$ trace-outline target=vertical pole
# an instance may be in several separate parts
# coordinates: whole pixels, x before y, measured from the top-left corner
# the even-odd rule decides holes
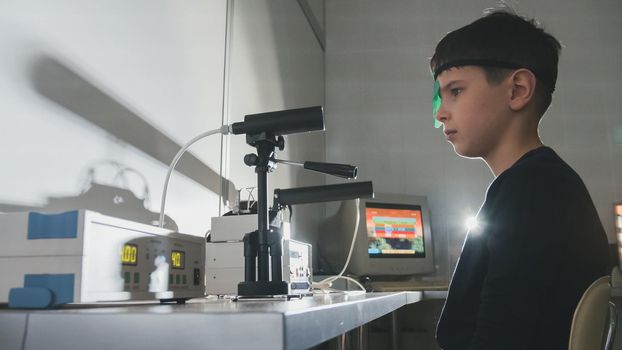
[[[249,282],[254,282],[256,279],[256,261],[257,255],[256,244],[256,239],[257,231],[250,233],[245,235],[243,239],[244,245],[244,257],[245,277],[244,281]]]
[[[271,281],[282,281],[282,241],[282,237],[280,229],[275,232],[270,232],[270,245],[271,267]]]
[[[394,311],[391,314],[391,325],[390,329],[391,341],[391,349],[395,350],[399,349],[399,332],[397,318],[397,313],[398,312]]]
[[[257,171],[258,183],[258,203],[257,205],[258,221],[258,281],[269,281],[269,261],[268,236],[268,216],[267,193],[267,171]]]

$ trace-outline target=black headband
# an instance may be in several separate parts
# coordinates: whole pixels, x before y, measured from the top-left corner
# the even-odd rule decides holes
[[[490,59],[459,59],[457,60],[451,61],[443,64],[436,68],[434,72],[434,80],[444,71],[451,68],[455,67],[472,65],[477,66],[486,66],[502,68],[513,69],[525,68],[530,70],[536,77],[539,80],[545,85],[550,88],[551,92],[553,92],[555,88],[554,84],[542,78],[542,76],[534,69],[525,65],[511,62],[494,60]]]

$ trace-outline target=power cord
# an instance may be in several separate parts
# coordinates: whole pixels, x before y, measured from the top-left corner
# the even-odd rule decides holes
[[[218,129],[216,129],[202,133],[192,139],[181,148],[175,156],[172,161],[169,167],[165,180],[162,194],[159,221],[159,227],[163,229],[164,221],[164,216],[165,204],[167,192],[168,184],[173,171],[178,162],[189,147],[196,142],[208,136],[219,133],[225,135],[230,133],[230,125],[224,125]]]
[[[354,231],[351,244],[347,258],[343,268],[342,269],[339,274],[324,279],[318,282],[312,283],[312,288],[324,293],[334,291],[331,287],[333,282],[338,279],[344,279],[352,282],[356,284],[362,291],[367,291],[362,284],[356,280],[350,277],[343,275],[348,265],[352,255],[357,236],[360,218],[359,203],[360,201],[357,197],[355,206],[356,214],[356,219],[355,224]]]

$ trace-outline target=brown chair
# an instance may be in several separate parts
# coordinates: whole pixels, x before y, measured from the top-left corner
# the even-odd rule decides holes
[[[576,308],[573,319],[571,328],[569,346],[569,350],[595,350],[604,349],[608,350],[612,349],[616,323],[617,319],[615,305],[610,302],[611,292],[611,276],[606,276],[598,279],[590,285],[583,295]],[[615,281],[621,271],[616,268],[611,274],[618,274],[614,277]]]

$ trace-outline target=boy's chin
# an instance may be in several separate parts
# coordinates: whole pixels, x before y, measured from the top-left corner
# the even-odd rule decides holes
[[[472,158],[480,158],[481,156],[479,153],[474,150],[465,148],[455,144],[452,144],[454,151],[458,156],[471,159]]]

